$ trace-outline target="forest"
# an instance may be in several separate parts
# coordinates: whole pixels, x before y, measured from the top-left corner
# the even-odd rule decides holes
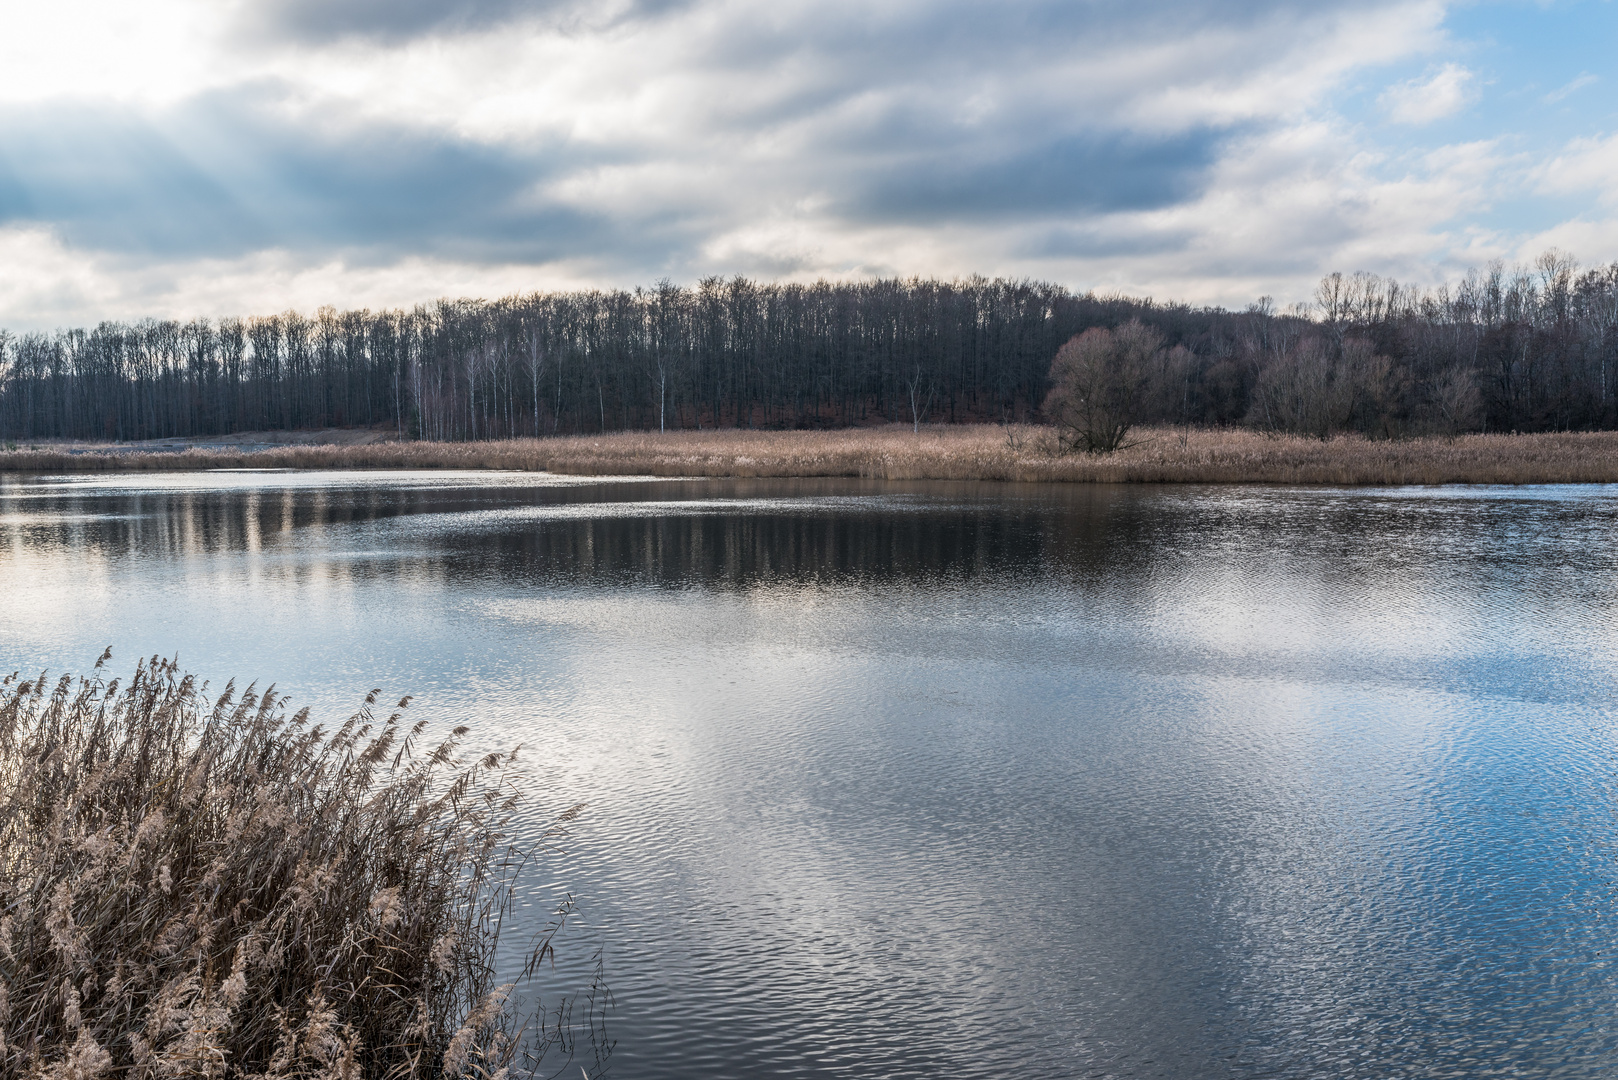
[[[691,288],[665,282],[631,291],[538,293],[493,300],[443,300],[406,311],[335,310],[212,320],[149,320],[18,335],[0,331],[0,438],[122,441],[282,429],[386,426],[405,438],[450,441],[625,430],[844,427],[886,422],[910,424],[1039,420],[1056,351],[1078,333],[1139,321],[1159,334],[1142,421],[1207,426],[1240,426],[1321,436],[1347,430],[1382,437],[1477,431],[1565,431],[1618,427],[1618,264],[1583,271],[1567,255],[1551,250],[1530,266],[1491,265],[1445,286],[1424,290],[1366,273],[1328,275],[1310,303],[1279,311],[1266,297],[1240,311],[1073,292],[1056,284],[984,278],[801,284],[710,278]]]

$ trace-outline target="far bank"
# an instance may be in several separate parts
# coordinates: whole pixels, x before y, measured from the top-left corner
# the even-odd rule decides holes
[[[913,479],[1128,483],[1253,483],[1334,485],[1618,483],[1618,432],[1465,435],[1450,439],[1369,440],[1352,435],[1323,440],[1234,429],[1151,428],[1132,433],[1128,447],[1109,454],[1060,453],[1050,428],[1028,426],[967,425],[899,426],[827,431],[722,431],[629,432],[555,438],[446,443],[418,441],[340,442],[342,433],[311,433],[309,442],[262,446],[249,436],[145,446],[45,443],[0,450],[0,472],[86,472],[236,468],[343,469],[503,469],[585,475],[748,477],[862,477],[899,480]]]

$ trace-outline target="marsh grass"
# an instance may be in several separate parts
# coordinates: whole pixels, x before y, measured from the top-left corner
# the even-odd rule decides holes
[[[1250,483],[1360,485],[1477,483],[1496,484],[1618,482],[1618,432],[1472,435],[1394,440],[1341,436],[1325,440],[1236,429],[1133,429],[1127,447],[1108,454],[1063,454],[1052,428],[1027,425],[931,425],[914,432],[908,425],[829,431],[718,431],[640,432],[472,443],[380,442],[363,445],[294,445],[249,452],[200,449],[159,453],[70,452],[64,447],[0,452],[0,471],[50,472],[262,468],[319,469],[508,469],[584,475],[795,477],[1143,483]]]
[[[498,942],[524,855],[508,838],[515,801],[507,753],[458,763],[464,728],[423,751],[423,723],[405,724],[405,701],[383,719],[373,715],[377,694],[335,732],[310,725],[306,710],[289,717],[276,692],[228,687],[213,700],[172,662],[143,661],[126,687],[96,671],[89,679],[0,679],[0,1075],[81,1080],[97,1077],[193,1077],[334,1078],[501,1077],[522,1071],[573,1039],[566,1011],[520,1019],[509,986],[496,982]],[[565,906],[530,945],[525,976],[549,955]]]

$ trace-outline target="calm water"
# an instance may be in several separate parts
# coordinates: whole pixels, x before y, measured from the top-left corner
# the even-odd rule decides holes
[[[579,976],[598,947],[615,997],[611,1075],[622,1077],[1595,1077],[1618,1071],[1618,802],[1618,488],[1355,491],[785,482],[591,482],[506,474],[235,474],[0,480],[0,666],[84,671],[108,643],[123,675],[141,654],[170,653],[209,678],[270,681],[328,716],[346,715],[370,687],[417,694],[417,715],[472,724],[483,741],[527,744],[535,819],[579,799],[590,807],[534,895],[573,891],[582,916],[567,932],[559,984]]]

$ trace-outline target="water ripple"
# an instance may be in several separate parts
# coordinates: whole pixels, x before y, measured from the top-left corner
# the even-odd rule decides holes
[[[7,668],[86,667],[109,641],[122,659],[164,650],[212,677],[270,678],[316,710],[344,711],[372,686],[417,694],[422,716],[472,724],[482,745],[527,744],[532,833],[575,800],[590,808],[524,890],[524,919],[537,928],[567,890],[581,907],[537,993],[582,986],[599,948],[614,997],[612,1074],[628,1077],[1603,1077],[1618,1067],[1614,794],[1618,747],[1618,491],[1607,487],[1361,491],[776,481],[611,481],[500,476],[274,474],[0,481],[0,646]]]

